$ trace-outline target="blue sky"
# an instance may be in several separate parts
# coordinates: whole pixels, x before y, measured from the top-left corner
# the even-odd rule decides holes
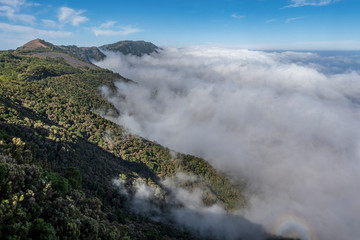
[[[332,50],[338,49],[345,50],[360,50],[360,0],[201,0],[155,0],[119,1],[113,0],[91,1],[79,0],[75,1],[51,0],[0,0],[0,49],[13,49],[35,38],[40,38],[56,44],[86,46],[97,46],[122,40],[141,40],[150,41],[159,46],[174,46],[179,47],[193,45],[204,45],[226,47],[237,47],[255,49]]]

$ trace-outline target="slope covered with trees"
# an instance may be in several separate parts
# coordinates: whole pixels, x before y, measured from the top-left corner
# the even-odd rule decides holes
[[[100,49],[102,49],[115,52],[119,52],[125,55],[131,54],[137,56],[141,56],[145,54],[150,54],[154,52],[157,52],[160,48],[153,44],[153,43],[142,41],[121,41],[114,43],[101,46]]]

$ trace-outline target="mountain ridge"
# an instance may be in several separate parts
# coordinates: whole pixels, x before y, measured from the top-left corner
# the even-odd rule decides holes
[[[154,44],[150,42],[142,41],[133,41],[129,40],[119,41],[115,43],[103,45],[99,47],[94,46],[90,47],[81,47],[74,45],[62,45],[58,46],[40,39],[35,39],[26,43],[22,46],[17,48],[17,50],[28,51],[50,49],[70,54],[84,61],[91,63],[94,61],[99,61],[104,60],[106,56],[103,52],[104,50],[118,52],[127,55],[143,56],[144,55],[153,53],[157,53],[160,48]]]
[[[119,52],[125,55],[131,54],[140,57],[144,55],[154,53],[158,53],[159,47],[150,42],[140,41],[134,41],[126,40],[124,41],[120,41],[112,44],[108,44],[100,46],[99,48],[105,50],[117,52]]]

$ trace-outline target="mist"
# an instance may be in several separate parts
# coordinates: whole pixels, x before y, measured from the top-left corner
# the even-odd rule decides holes
[[[265,240],[269,236],[261,225],[255,224],[236,214],[227,213],[225,209],[218,204],[207,206],[203,205],[202,197],[206,190],[199,187],[189,190],[180,185],[184,183],[194,183],[198,180],[196,176],[186,174],[179,172],[174,177],[164,179],[161,184],[167,188],[166,198],[162,197],[165,195],[159,187],[152,186],[140,179],[136,180],[132,187],[131,192],[125,187],[126,181],[119,179],[114,179],[113,183],[118,189],[119,193],[126,197],[133,212],[143,215],[159,222],[172,223],[183,229],[194,233],[198,236],[213,239],[226,239],[230,240],[243,239]]]
[[[114,71],[137,82],[137,84],[117,82],[115,92],[103,86],[102,93],[120,112],[120,117],[115,121],[133,132],[177,151],[191,154],[204,158],[216,168],[226,172],[232,179],[247,182],[247,192],[250,202],[248,207],[237,212],[250,221],[260,224],[269,232],[282,235],[294,232],[303,239],[357,239],[360,235],[360,193],[357,186],[360,174],[360,129],[360,79],[359,58],[325,56],[318,53],[292,52],[269,52],[229,49],[193,47],[180,49],[168,48],[156,54],[139,57],[106,52],[107,58],[95,64]]]

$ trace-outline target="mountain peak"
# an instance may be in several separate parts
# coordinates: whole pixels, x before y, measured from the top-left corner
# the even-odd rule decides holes
[[[31,41],[30,41],[19,48],[21,49],[32,50],[32,49],[41,48],[48,48],[53,45],[52,44],[40,39],[35,39]]]

